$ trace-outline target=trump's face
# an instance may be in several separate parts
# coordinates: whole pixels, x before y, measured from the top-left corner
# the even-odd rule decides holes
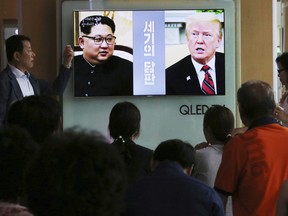
[[[216,50],[220,45],[222,39],[219,33],[219,24],[214,22],[204,21],[197,21],[199,22],[194,22],[189,24],[187,34],[188,47],[191,55],[193,59],[199,63],[204,65],[205,64],[211,60],[215,54]]]
[[[91,29],[91,33],[88,35],[83,35],[83,36],[79,38],[79,44],[80,46],[83,50],[83,56],[89,63],[94,64],[104,63],[112,56],[114,51],[115,41],[114,35],[111,28],[107,25],[100,24],[93,26]]]

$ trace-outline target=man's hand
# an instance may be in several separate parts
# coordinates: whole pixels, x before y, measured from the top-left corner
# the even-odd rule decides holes
[[[74,57],[74,53],[72,48],[71,45],[66,45],[66,46],[63,53],[63,63],[64,67],[69,68],[71,67],[73,58]]]
[[[247,129],[248,131],[248,127],[244,126],[244,127],[235,128],[232,132],[231,136],[233,137],[244,133],[244,131],[245,133]]]
[[[274,111],[274,117],[283,123],[287,124],[288,120],[288,117],[284,110],[281,106],[277,106]]]
[[[205,148],[209,146],[209,143],[205,142],[202,142],[198,144],[194,147],[195,149],[196,150],[197,150]]]

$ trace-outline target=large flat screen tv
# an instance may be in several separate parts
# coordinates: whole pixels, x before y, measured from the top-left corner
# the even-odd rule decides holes
[[[195,10],[181,9],[177,10],[135,10],[127,11],[121,10],[73,11],[74,27],[74,96],[79,97],[112,96],[122,96],[127,95],[140,96],[185,95],[201,95],[210,96],[225,95],[225,41],[224,20],[225,14],[224,9]]]

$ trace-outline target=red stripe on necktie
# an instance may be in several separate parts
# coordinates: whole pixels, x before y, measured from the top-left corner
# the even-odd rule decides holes
[[[208,65],[204,65],[201,70],[203,70],[205,72],[205,76],[202,84],[202,90],[205,94],[210,95],[215,95],[215,90],[214,83],[210,74],[208,71],[210,68]]]

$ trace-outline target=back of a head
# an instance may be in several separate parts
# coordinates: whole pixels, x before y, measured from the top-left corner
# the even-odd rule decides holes
[[[19,52],[21,53],[23,49],[23,41],[30,41],[30,38],[24,35],[14,35],[5,40],[6,51],[6,54],[8,62],[10,62],[12,61],[14,52],[18,51]]]
[[[24,194],[24,177],[29,166],[31,162],[34,158],[38,149],[38,145],[34,142],[32,138],[28,132],[22,128],[14,126],[9,127],[5,126],[0,129],[0,188],[0,200],[2,201],[15,203],[19,201]]]
[[[133,103],[125,101],[126,102],[120,102],[115,105],[112,109],[110,113],[109,120],[109,124],[108,129],[109,127],[110,134],[113,139],[118,139],[121,135],[124,139],[129,138],[136,137],[139,135],[140,127],[141,115],[139,110]]]
[[[249,119],[247,120],[252,121],[258,118],[266,116],[272,116],[276,106],[274,98],[273,90],[269,84],[263,81],[256,80],[252,80],[246,82],[242,84],[237,93],[237,97],[239,105],[240,114],[243,121],[243,117]]]
[[[35,215],[48,216],[80,216],[78,215],[93,216],[97,215],[106,216],[111,216],[118,215],[122,208],[122,202],[123,196],[126,186],[126,176],[122,174],[125,173],[123,162],[117,150],[108,144],[107,140],[99,133],[95,131],[78,131],[73,129],[69,129],[60,134],[56,134],[51,136],[46,140],[27,177],[27,190],[28,206]]]
[[[100,24],[104,25],[108,25],[111,29],[114,34],[116,26],[115,25],[114,21],[110,18],[106,16],[96,15],[92,15],[94,16],[89,16],[83,19],[80,23],[80,31],[85,34],[87,35],[91,33],[91,29],[92,27]]]
[[[285,70],[288,71],[288,52],[285,52],[283,53],[276,58],[276,63],[280,63]]]
[[[4,202],[0,202],[0,215],[3,216],[33,216],[28,210],[27,208],[18,204]]]
[[[155,150],[153,154],[153,160],[156,161],[160,162],[167,161],[176,162],[180,164],[183,168],[186,168],[191,167],[194,163],[195,157],[195,153],[194,149],[192,145],[188,143],[178,139],[171,139],[160,143]]]
[[[26,129],[32,136],[37,142],[41,142],[49,135],[53,133],[59,129],[61,121],[61,107],[58,101],[50,97],[46,96],[37,96],[32,96],[26,97],[19,101],[18,101],[11,105],[8,111],[7,118],[7,125],[17,125]]]
[[[212,136],[219,141],[224,142],[222,143],[226,142],[231,135],[234,128],[234,116],[231,110],[228,108],[224,106],[218,105],[217,105],[210,107],[205,113],[203,122],[203,126],[205,137],[208,130],[210,134],[212,132]]]

